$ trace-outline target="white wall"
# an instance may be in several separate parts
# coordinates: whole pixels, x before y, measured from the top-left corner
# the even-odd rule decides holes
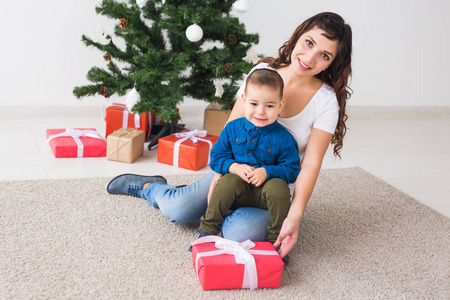
[[[251,10],[240,17],[249,32],[259,32],[260,42],[256,50],[267,55],[275,55],[277,50],[303,20],[321,11],[333,11],[341,14],[352,27],[354,44],[353,66],[354,74],[352,84],[354,95],[349,104],[353,106],[450,106],[450,101],[446,89],[449,79],[450,60],[447,53],[450,48],[450,6],[448,0],[371,0],[327,0],[317,1],[283,0],[248,0],[252,6]],[[26,0],[22,1],[8,1],[2,4],[2,31],[0,53],[1,66],[0,81],[0,106],[85,105],[101,106],[106,103],[103,97],[94,97],[78,100],[71,94],[74,86],[88,84],[85,75],[92,65],[105,66],[102,53],[81,43],[81,34],[92,35],[100,22],[112,36],[114,21],[95,14],[95,7],[99,0],[56,0],[36,1]]]

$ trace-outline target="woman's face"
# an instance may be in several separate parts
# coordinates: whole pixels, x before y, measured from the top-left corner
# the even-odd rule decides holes
[[[335,58],[336,56],[338,46],[338,42],[330,40],[324,36],[327,33],[315,26],[313,29],[304,33],[297,42],[291,54],[291,67],[293,67],[296,73],[302,76],[309,75],[313,76],[319,73],[328,67]]]

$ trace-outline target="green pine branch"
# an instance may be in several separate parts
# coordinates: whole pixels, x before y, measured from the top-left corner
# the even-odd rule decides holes
[[[73,92],[73,94],[79,99],[85,96],[95,96],[98,92],[102,85],[86,85],[84,86],[74,87]]]
[[[126,63],[133,64],[133,60],[131,59],[130,58],[129,53],[125,52],[121,50],[114,44],[112,40],[106,45],[103,45],[99,43],[94,42],[93,40],[88,37],[84,35],[82,35],[82,40],[85,44],[87,46],[91,46],[96,48],[103,52],[104,52],[109,54],[116,59]],[[111,38],[108,34],[107,38]]]

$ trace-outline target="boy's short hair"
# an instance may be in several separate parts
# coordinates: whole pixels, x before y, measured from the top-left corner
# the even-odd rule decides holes
[[[245,94],[249,85],[265,86],[269,86],[275,90],[279,90],[279,94],[280,100],[283,98],[283,94],[284,84],[282,77],[275,70],[267,69],[258,69],[249,74],[246,80],[246,86],[245,88]]]

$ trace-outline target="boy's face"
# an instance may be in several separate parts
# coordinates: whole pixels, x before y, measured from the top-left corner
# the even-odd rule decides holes
[[[262,127],[274,123],[285,104],[285,100],[279,98],[279,91],[267,86],[248,85],[247,87],[246,94],[241,96],[244,102],[244,114],[247,120],[248,120],[257,127]]]

